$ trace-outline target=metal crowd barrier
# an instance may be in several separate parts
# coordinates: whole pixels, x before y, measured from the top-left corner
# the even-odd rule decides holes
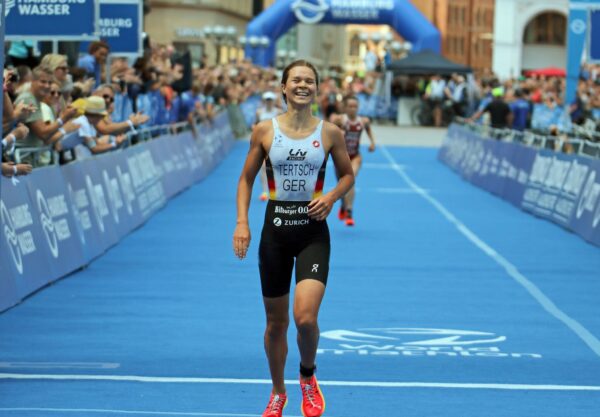
[[[596,142],[588,139],[562,134],[555,136],[532,131],[525,131],[523,132],[510,129],[499,129],[484,125],[473,123],[467,119],[456,117],[455,122],[468,128],[481,136],[503,141],[519,143],[527,146],[546,149],[595,158],[600,158],[600,142]]]
[[[127,138],[120,146],[110,152],[115,152],[136,144],[147,141],[165,134],[176,134],[190,129],[189,122],[177,122],[179,123],[155,126],[144,128],[134,131],[130,131],[125,134]],[[35,162],[33,167],[39,166],[37,163],[44,154],[50,153],[51,162],[43,166],[55,165],[59,164],[58,152],[54,150],[52,145],[42,147],[24,147],[16,148],[14,154],[14,163],[21,163],[25,157],[32,156]]]

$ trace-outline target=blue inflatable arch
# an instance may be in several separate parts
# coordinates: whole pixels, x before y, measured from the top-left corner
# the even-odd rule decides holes
[[[276,0],[273,5],[259,15],[248,24],[246,38],[266,36],[270,41],[270,45],[265,48],[246,45],[245,53],[253,62],[263,66],[273,65],[275,56],[275,48],[277,39],[283,35],[298,23],[325,24],[386,24],[392,27],[399,34],[413,45],[413,51],[428,49],[440,53],[441,45],[440,33],[420,12],[409,0]]]

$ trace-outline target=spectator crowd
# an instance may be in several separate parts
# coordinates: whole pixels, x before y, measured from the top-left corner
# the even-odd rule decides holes
[[[70,66],[66,55],[46,54],[38,60],[13,58],[10,53],[4,71],[4,91],[2,157],[2,174],[6,176],[25,175],[34,168],[56,163],[64,163],[117,149],[135,143],[144,137],[141,133],[160,126],[164,132],[177,128],[189,128],[200,141],[195,125],[200,122],[210,122],[219,111],[236,106],[247,98],[268,91],[276,91],[278,80],[274,70],[257,67],[246,61],[234,62],[224,65],[203,65],[196,69],[179,60],[168,46],[158,44],[149,47],[144,55],[132,64],[125,58],[114,58],[108,61],[110,46],[99,40],[89,45],[88,53],[78,59],[75,66]],[[238,129],[238,134],[245,133],[244,128]]]
[[[241,136],[254,121],[255,111],[264,92],[276,93],[275,107],[285,107],[280,98],[278,70],[258,67],[247,61],[233,61],[223,65],[207,65],[206,58],[194,69],[168,45],[149,45],[143,56],[131,63],[127,58],[113,57],[109,62],[110,46],[100,41],[90,44],[87,52],[70,65],[66,55],[47,54],[39,59],[27,54],[31,47],[30,42],[14,42],[10,44],[4,71],[2,157],[2,174],[6,176],[26,175],[34,168],[55,163],[65,163],[134,144],[145,137],[142,133],[157,127],[169,129],[189,128],[200,141],[195,125],[199,122],[210,122],[218,112],[227,109],[235,132]],[[456,74],[449,76],[385,76],[385,60],[379,60],[364,72],[344,75],[342,68],[326,72],[320,86],[318,99],[314,106],[314,113],[326,118],[341,111],[343,96],[354,95],[361,101],[361,114],[376,119],[395,118],[398,98],[420,97],[419,123],[438,126],[450,123],[457,116],[472,121],[483,122],[500,129],[529,130],[549,135],[576,134],[597,141],[600,128],[600,65],[582,66],[576,101],[564,104],[565,77],[529,76],[501,81],[489,71],[474,77]],[[245,122],[236,110],[240,103],[251,103]]]

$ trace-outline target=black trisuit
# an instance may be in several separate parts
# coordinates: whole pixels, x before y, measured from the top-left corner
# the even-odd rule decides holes
[[[322,195],[327,157],[323,148],[322,135],[322,120],[313,133],[303,139],[292,139],[284,135],[279,128],[276,118],[272,119],[274,134],[272,145],[266,160],[266,168],[270,198],[267,206],[259,250],[259,263],[263,297],[279,297],[289,293],[295,257],[296,261],[296,283],[304,279],[315,279],[326,285],[329,267],[330,243],[329,230],[326,221],[317,221],[308,217],[308,202]]]

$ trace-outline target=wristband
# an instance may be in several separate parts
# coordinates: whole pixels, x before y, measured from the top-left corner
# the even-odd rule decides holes
[[[61,128],[64,124],[64,123],[62,119],[62,117],[61,119],[60,117],[56,119],[56,121],[59,125]]]
[[[7,148],[6,153],[11,156],[14,152],[16,146],[16,142],[17,140],[14,134],[10,133],[12,134],[7,135],[6,138],[2,139],[2,146]],[[8,146],[8,139],[12,137],[13,141],[9,148]]]
[[[14,165],[12,166],[13,170],[13,175],[17,175],[18,172],[17,167],[18,166]]]
[[[135,131],[135,126],[131,120],[128,120],[126,121],[130,128],[130,130]]]
[[[67,133],[64,128],[61,127],[57,130],[60,132],[63,137],[67,135]]]

